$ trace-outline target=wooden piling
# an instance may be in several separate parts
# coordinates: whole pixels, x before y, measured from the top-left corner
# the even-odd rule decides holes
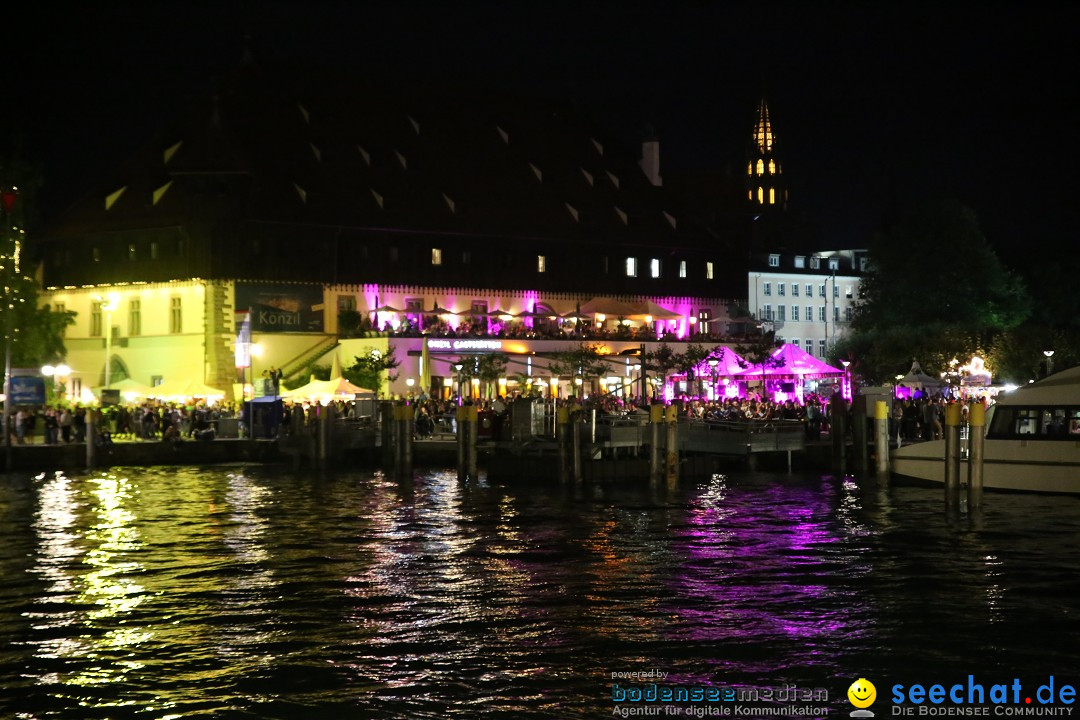
[[[466,406],[467,414],[466,422],[468,428],[466,453],[467,457],[467,469],[469,477],[474,480],[478,480],[478,408],[474,405]]]
[[[467,414],[465,406],[457,406],[455,415],[456,423],[457,461],[457,470],[459,480],[465,480],[467,476],[466,451],[467,441],[467,432],[465,419]]]
[[[673,488],[677,485],[679,476],[678,422],[678,408],[674,404],[665,408],[665,420],[667,424],[666,449],[666,478],[668,487]]]
[[[97,420],[96,415],[97,411],[93,408],[88,408],[85,414],[86,426],[86,465],[87,469],[93,469],[96,464],[96,428]]]
[[[889,476],[889,440],[888,423],[889,417],[888,404],[882,400],[876,400],[874,418],[875,428],[876,473],[879,479],[887,480]]]
[[[568,408],[559,406],[556,410],[556,436],[558,447],[558,474],[560,482],[564,482],[568,479],[569,429],[570,417]]]
[[[570,429],[571,437],[573,477],[575,482],[580,482],[583,478],[581,438],[581,413],[580,408],[575,408],[571,415]]]
[[[660,429],[664,422],[664,405],[655,403],[650,406],[650,430],[651,434],[650,451],[650,482],[658,485],[661,475]]]
[[[960,463],[960,433],[961,411],[960,405],[956,403],[949,403],[945,409],[945,439],[944,478],[946,507],[952,509],[959,508]]]
[[[406,403],[402,408],[402,438],[401,449],[402,459],[402,476],[408,478],[412,478],[413,468],[413,460],[414,454],[413,441],[415,417],[415,406]]]
[[[980,401],[971,405],[969,411],[969,444],[967,506],[969,514],[981,508],[983,491],[983,474],[985,427],[985,407]]]

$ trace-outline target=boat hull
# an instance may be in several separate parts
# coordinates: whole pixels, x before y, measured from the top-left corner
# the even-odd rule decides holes
[[[984,446],[983,485],[984,489],[1063,494],[1080,494],[1080,441],[996,440],[987,439]],[[893,474],[900,477],[940,484],[944,483],[945,449],[943,440],[925,442],[903,447],[893,451],[890,465]],[[961,462],[960,476],[962,484],[967,484],[968,462],[965,457]]]

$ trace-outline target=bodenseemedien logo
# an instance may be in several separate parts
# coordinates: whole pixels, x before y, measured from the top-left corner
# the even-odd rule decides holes
[[[852,718],[870,718],[874,717],[874,713],[868,709],[874,702],[876,698],[876,688],[870,681],[864,678],[859,678],[849,686],[847,694],[849,701],[857,709],[849,713]]]

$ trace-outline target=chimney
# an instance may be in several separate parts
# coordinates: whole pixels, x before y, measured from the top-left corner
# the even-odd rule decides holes
[[[659,142],[656,138],[651,127],[647,127],[644,139],[642,143],[642,157],[640,163],[642,170],[652,185],[658,187],[662,185],[662,179],[660,173]]]

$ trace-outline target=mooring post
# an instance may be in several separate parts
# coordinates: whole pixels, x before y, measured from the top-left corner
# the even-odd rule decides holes
[[[413,440],[415,417],[415,407],[407,402],[402,408],[403,416],[402,469],[403,475],[411,479],[413,468]]]
[[[675,404],[665,407],[665,418],[667,425],[666,448],[666,478],[669,489],[673,489],[678,484],[679,470],[678,427],[678,408]]]
[[[556,437],[558,448],[558,476],[560,482],[566,482],[568,478],[568,471],[569,457],[568,459],[569,425],[570,418],[568,408],[564,407],[557,407],[555,415],[556,417]]]
[[[650,406],[650,430],[651,434],[650,451],[650,482],[654,484],[660,483],[661,473],[660,429],[664,421],[664,405],[655,403]]]
[[[969,411],[969,446],[967,504],[969,513],[981,508],[983,489],[983,473],[985,430],[985,407],[980,401],[971,405]]]
[[[475,481],[478,479],[478,407],[470,404],[467,408],[467,425],[468,429],[467,444],[467,461],[469,477]]]
[[[88,408],[85,415],[86,423],[86,467],[90,469],[94,468],[96,464],[96,410],[93,408]]]
[[[961,409],[959,403],[949,403],[945,409],[945,438],[944,479],[946,508],[957,509],[959,505],[960,465],[960,433]]]
[[[457,459],[457,468],[459,481],[467,478],[466,454],[467,438],[466,418],[467,412],[465,406],[457,406],[455,415],[456,425]]]
[[[583,478],[582,463],[581,452],[582,454],[581,441],[581,412],[580,408],[575,407],[571,413],[571,420],[570,425],[572,456],[573,476],[574,482],[580,482]]]
[[[392,469],[396,452],[394,443],[395,427],[394,405],[392,401],[384,400],[379,403],[379,411],[381,442],[382,463],[384,470],[388,471]]]
[[[882,400],[876,400],[875,405],[875,411],[874,415],[875,427],[876,470],[879,479],[887,480],[889,476],[889,442],[888,421],[889,417],[888,404]]]
[[[833,469],[842,475],[846,474],[846,437],[847,403],[841,393],[834,393],[830,402],[830,435],[832,443],[833,459]]]

